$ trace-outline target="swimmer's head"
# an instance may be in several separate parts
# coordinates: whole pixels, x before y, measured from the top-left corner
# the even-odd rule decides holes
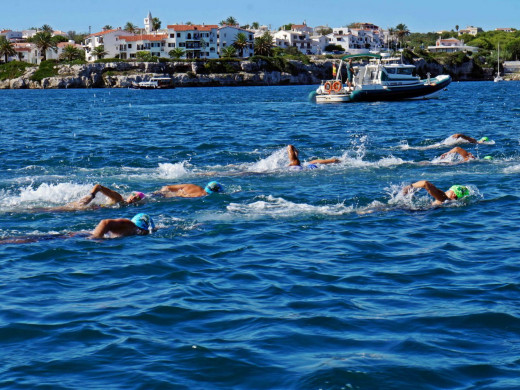
[[[133,217],[131,221],[138,227],[143,230],[147,230],[150,232],[156,228],[152,219],[148,214],[140,213]]]
[[[221,192],[223,192],[223,186],[219,183],[215,181],[210,181],[206,186],[204,190],[206,192],[209,194]]]
[[[447,194],[448,198],[455,200],[458,199],[462,199],[466,197],[470,194],[468,187],[461,185],[454,185],[449,188],[446,194]]]
[[[478,140],[479,144],[480,143],[488,142],[489,140],[489,138],[485,136]]]
[[[146,197],[144,193],[134,191],[127,199],[127,203],[134,203],[139,201],[145,198]]]

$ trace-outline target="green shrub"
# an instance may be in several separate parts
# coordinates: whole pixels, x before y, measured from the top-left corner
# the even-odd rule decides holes
[[[39,69],[32,75],[30,79],[34,81],[40,81],[46,78],[55,76],[59,73],[58,72],[56,68],[56,64],[57,64],[55,60],[45,60],[47,61],[42,61],[39,66]]]
[[[17,61],[13,61],[5,64],[0,64],[0,80],[13,79],[17,78],[22,76],[26,70],[26,68],[36,66],[25,62]]]
[[[121,62],[125,62],[127,61],[122,59],[116,58],[104,58],[102,59],[98,59],[93,62],[96,63],[104,63]]]
[[[240,60],[232,59],[222,59],[218,60],[214,59],[211,59],[206,61],[203,67],[199,72],[204,74],[219,73],[236,73],[240,70],[235,66]]]

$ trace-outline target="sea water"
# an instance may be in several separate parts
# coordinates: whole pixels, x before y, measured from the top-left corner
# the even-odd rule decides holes
[[[151,91],[95,89],[81,90],[0,90],[0,388],[114,389],[520,389],[520,255],[518,227],[520,223],[520,83],[452,83],[440,98],[431,100],[321,105],[306,100],[314,86],[199,88]],[[149,194],[167,184],[193,183],[203,186],[212,179],[222,183],[226,192],[196,199],[150,198],[142,205],[73,211],[51,211],[87,194],[97,182],[126,196],[135,190]],[[130,218],[141,211],[152,216],[159,230],[148,236],[95,240],[70,232],[88,232],[105,218]],[[455,183],[469,186],[471,197],[434,208],[425,189],[403,196],[403,186],[424,179],[445,190]],[[339,157],[340,163],[311,170],[288,169],[287,144],[297,146],[302,163],[317,158]],[[478,157],[469,162],[439,156],[459,145]],[[490,138],[486,144],[469,144],[449,138],[454,133]],[[94,202],[107,203],[100,193]]]

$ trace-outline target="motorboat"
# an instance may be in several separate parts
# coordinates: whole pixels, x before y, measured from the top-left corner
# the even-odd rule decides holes
[[[323,81],[314,94],[317,103],[353,102],[362,101],[387,101],[411,99],[425,99],[435,97],[451,83],[451,75],[441,75],[432,78],[428,73],[427,79],[422,79],[418,76],[414,76],[415,65],[404,64],[399,58],[383,57],[378,54],[357,54],[342,56],[334,79]],[[364,64],[353,66],[354,73],[352,86],[349,86],[343,82],[341,71],[344,63],[351,59],[357,59],[368,56],[369,62]]]
[[[147,81],[143,81],[138,83],[134,83],[131,88],[136,89],[170,89],[175,88],[173,82],[172,78],[168,77],[152,77]]]

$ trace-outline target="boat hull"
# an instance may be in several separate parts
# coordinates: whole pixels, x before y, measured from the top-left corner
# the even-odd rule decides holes
[[[350,101],[389,101],[413,99],[427,99],[435,96],[451,83],[451,77],[447,75],[442,75],[428,81],[423,79],[420,83],[413,85],[391,86],[376,88],[365,89],[363,88],[353,91],[350,95]]]

